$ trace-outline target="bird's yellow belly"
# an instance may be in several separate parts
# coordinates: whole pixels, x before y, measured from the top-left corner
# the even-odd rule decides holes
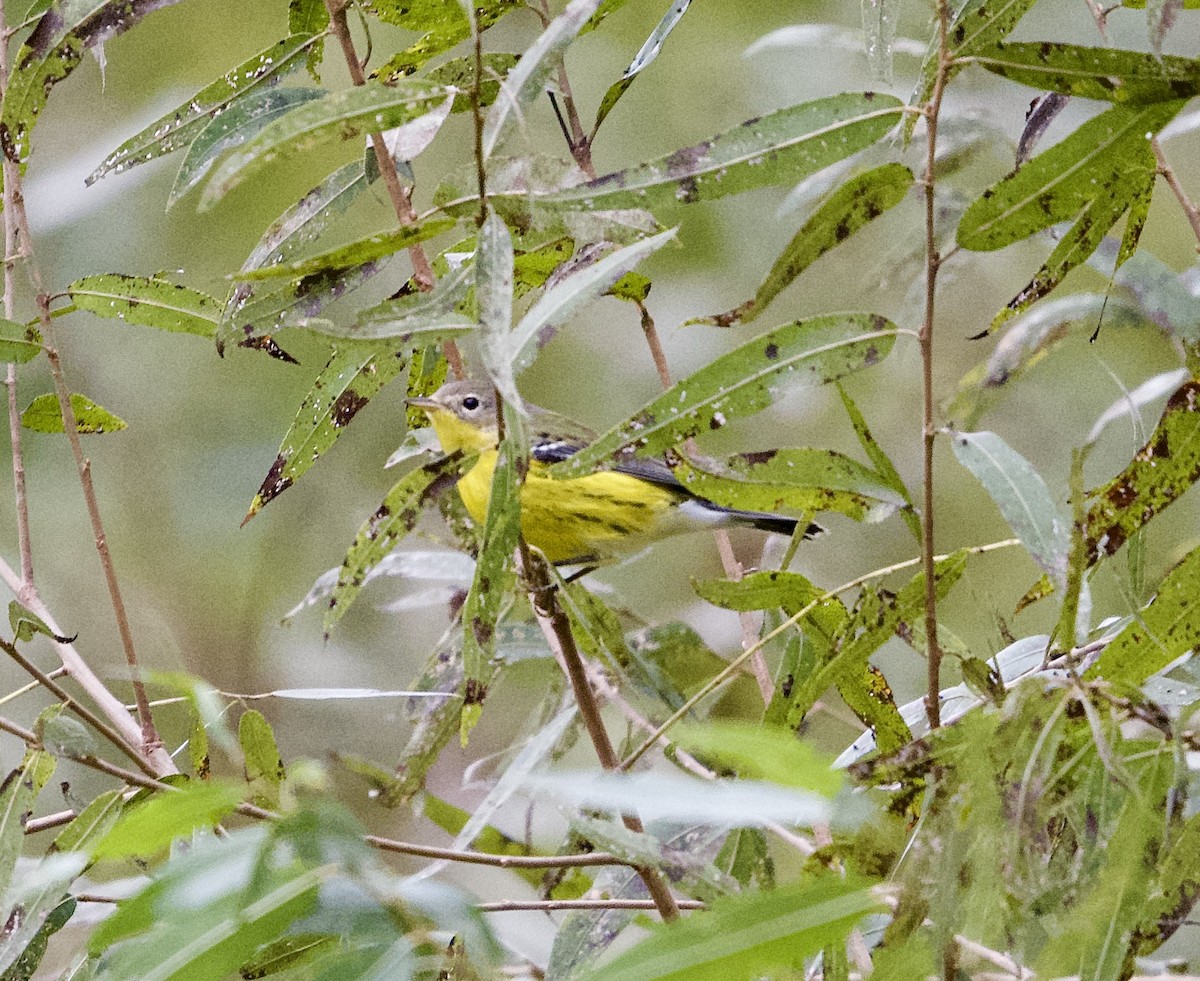
[[[678,499],[673,491],[623,473],[601,472],[563,481],[544,476],[545,465],[533,461],[521,492],[521,531],[527,543],[543,552],[552,563],[600,561],[637,550],[658,536],[663,520]],[[485,519],[497,454],[494,450],[483,453],[474,467],[458,481],[458,491],[471,517],[481,524]]]

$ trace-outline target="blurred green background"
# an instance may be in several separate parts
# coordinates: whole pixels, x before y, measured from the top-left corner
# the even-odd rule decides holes
[[[130,423],[119,435],[87,438],[107,531],[143,661],[150,670],[191,672],[225,691],[249,693],[294,686],[406,687],[448,623],[444,607],[396,614],[374,608],[418,587],[382,581],[371,586],[328,643],[322,641],[319,610],[306,610],[287,628],[278,622],[345,549],[396,478],[382,466],[403,435],[403,391],[394,386],[375,399],[313,470],[245,527],[238,526],[326,352],[324,341],[292,331],[279,339],[303,364],[291,367],[236,348],[221,360],[207,342],[76,314],[60,322],[69,383]],[[286,4],[191,0],[160,12],[106,45],[106,70],[91,58],[55,91],[34,133],[27,192],[36,255],[52,291],[85,274],[162,272],[217,295],[273,218],[359,145],[279,166],[200,215],[195,192],[164,215],[178,155],[84,186],[83,179],[123,139],[286,32]],[[836,92],[881,88],[909,97],[919,60],[898,52],[893,83],[873,77],[862,50],[858,4],[699,0],[606,123],[595,152],[600,173],[659,156],[770,110]],[[655,283],[649,301],[677,378],[756,332],[802,315],[846,309],[876,310],[913,329],[919,325],[921,267],[908,257],[922,243],[922,205],[915,194],[806,273],[753,327],[727,333],[682,322],[732,307],[750,295],[813,205],[789,206],[789,189],[780,187],[677,211],[678,242],[641,268]],[[1108,328],[1093,345],[1081,329],[1009,391],[982,420],[1034,463],[1064,506],[1070,451],[1125,389],[1179,362],[1158,330]],[[38,582],[45,600],[86,657],[122,691],[123,660],[69,451],[61,437],[25,434]],[[657,394],[658,384],[633,307],[608,298],[576,317],[521,380],[526,397],[603,429]],[[1046,238],[995,254],[957,253],[944,269],[938,309],[936,381],[942,399],[995,342],[969,340],[1028,279],[1052,246]],[[711,539],[701,535],[667,541],[640,558],[594,576],[647,621],[685,618],[722,654],[739,648],[737,617],[699,602],[690,581],[722,575]],[[274,726],[286,759],[348,749],[391,766],[409,734],[397,701],[257,702]],[[1014,604],[1039,573],[1021,551],[979,557],[943,608],[944,623],[984,658],[1003,646],[1002,623],[1017,636],[1049,630],[1055,610],[1038,606],[1014,619]],[[847,386],[910,486],[919,487],[920,373],[915,342],[902,338],[884,364],[852,378]],[[862,456],[834,389],[791,397],[703,443],[715,453],[779,446],[829,446]],[[898,518],[863,526],[831,515],[828,535],[803,547],[794,567],[825,587],[917,554],[911,534]],[[571,50],[567,65],[585,120],[663,15],[668,0],[634,0]],[[430,779],[434,790],[467,807],[485,791],[461,786],[463,766],[512,740],[546,678],[542,665],[517,670],[493,695],[468,749],[449,746]],[[942,440],[938,460],[938,551],[1010,537],[1002,518]],[[947,112],[982,121],[1014,141],[1033,92],[969,70],[950,89]],[[1195,261],[1194,241],[1174,201],[1160,184],[1142,246],[1179,271]],[[425,205],[441,175],[470,159],[470,120],[456,115],[416,167],[418,205]],[[1194,539],[1199,508],[1194,493],[1149,527],[1150,582]],[[1013,39],[1050,38],[1098,43],[1085,3],[1045,4],[1023,22]],[[1012,168],[1012,145],[1000,142],[948,179],[947,186],[975,194]],[[1140,445],[1131,426],[1113,425],[1089,463],[1089,486],[1113,475]],[[376,186],[333,233],[328,246],[390,226],[390,205]],[[894,641],[880,662],[902,701],[919,695],[926,668],[913,652]],[[417,834],[406,817],[372,806],[361,783],[335,774],[336,786],[375,829],[398,836]],[[533,13],[518,10],[488,35],[489,50],[523,50],[539,29]],[[1116,561],[1093,581],[1097,609],[1123,613],[1135,606]],[[548,104],[540,103],[525,121],[525,139],[542,152],[567,155]],[[823,39],[745,51],[768,32],[796,24],[837,26]],[[1110,20],[1114,45],[1148,48],[1144,14],[1128,10]],[[1195,134],[1165,145],[1194,195],[1200,192]],[[898,34],[924,40],[930,28],[926,4],[905,4]],[[822,746],[838,751],[856,732],[833,720],[813,732]],[[1048,146],[1097,107],[1077,101],[1045,136]],[[42,368],[20,375],[20,405],[51,388]],[[1195,18],[1181,18],[1167,50],[1195,51]],[[161,717],[171,747],[187,736],[185,713],[171,708]],[[1105,290],[1102,275],[1088,268],[1072,274],[1066,290]],[[759,564],[763,536],[747,532],[736,543],[746,566]],[[408,273],[399,256],[374,290],[393,290]],[[0,548],[16,563],[15,522],[0,523]],[[383,56],[410,38],[379,29],[374,46]],[[332,48],[324,77],[335,88],[347,82]],[[11,481],[0,481],[0,508],[12,514]],[[472,870],[471,888],[485,894],[497,887]],[[32,719],[35,695],[9,712]],[[916,170],[922,147],[915,145],[904,158]],[[25,680],[3,664],[9,689]],[[0,747],[11,766],[17,747]],[[71,772],[80,789],[92,778]]]

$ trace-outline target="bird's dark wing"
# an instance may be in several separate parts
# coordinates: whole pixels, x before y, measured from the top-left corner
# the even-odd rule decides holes
[[[630,458],[610,468],[611,472],[625,473],[658,485],[682,492],[691,496],[663,460],[652,458]],[[586,441],[535,434],[531,448],[531,458],[549,464],[561,462],[569,458],[587,445]]]

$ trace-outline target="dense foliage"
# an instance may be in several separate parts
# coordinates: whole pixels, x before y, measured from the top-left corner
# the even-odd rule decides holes
[[[1127,978],[1149,967],[1200,897],[1200,823],[1192,715],[1200,702],[1200,535],[1175,505],[1200,478],[1200,284],[1143,247],[1148,223],[1200,236],[1200,214],[1165,148],[1197,128],[1200,60],[1163,52],[1196,15],[1191,0],[1058,5],[1027,0],[928,0],[912,20],[930,31],[898,97],[889,92],[901,2],[862,0],[864,41],[880,90],[825,93],[601,175],[592,153],[619,126],[630,87],[674,84],[650,67],[689,25],[689,0],[675,1],[591,114],[570,88],[591,69],[572,46],[646,1],[279,0],[277,35],[107,154],[88,184],[175,153],[181,163],[164,206],[214,208],[300,160],[324,175],[265,229],[220,296],[153,269],[112,270],[103,254],[73,283],[45,283],[21,188],[43,163],[37,121],[65,79],[104,49],[175,0],[39,0],[20,22],[9,9],[1,112],[7,269],[0,355],[7,360],[19,561],[0,561],[14,598],[2,647],[31,684],[1,701],[0,727],[25,754],[0,787],[0,981],[31,979],[754,978]],[[385,387],[418,398],[467,373],[497,394],[502,436],[486,522],[472,523],[453,487],[475,457],[442,451],[412,406],[393,487],[295,612],[295,631],[343,632],[384,578],[427,585],[410,600],[450,624],[405,690],[276,687],[254,704],[137,652],[80,434],[97,440],[127,423],[66,383],[59,317],[114,320],[205,340],[213,358],[251,357],[312,379],[245,515],[263,523]],[[588,306],[603,303],[640,326],[649,345],[604,351],[603,358],[652,363],[665,390],[549,470],[562,479],[656,456],[692,491],[722,506],[788,514],[903,529],[910,555],[893,563],[854,553],[850,581],[825,585],[801,535],[744,571],[724,538],[725,577],[692,580],[698,598],[741,618],[742,651],[724,659],[684,619],[655,619],[641,601],[547,564],[521,540],[518,494],[530,461],[531,429],[519,378]],[[688,241],[682,214],[765,188],[791,189],[793,235],[748,298],[683,325],[717,353],[676,381],[661,346],[647,263]],[[34,576],[21,428],[69,440],[130,678],[132,712],[92,668],[99,653],[66,629],[80,614],[48,606]],[[979,427],[1026,376],[1082,335],[1101,347],[1118,328],[1165,336],[1172,365],[1147,372],[1080,437],[1018,403],[1009,437]],[[400,757],[379,763],[330,732],[331,761],[283,757],[268,715],[274,702],[349,704],[366,714],[403,699]],[[857,310],[861,262],[838,267],[844,308],[772,320],[772,303],[845,253],[844,244],[890,222],[889,274],[918,280],[913,302]],[[795,392],[829,390],[860,453],[826,446],[708,450],[705,441]],[[490,756],[486,795],[466,811],[426,781],[455,743],[474,752],[498,687],[533,661],[539,683],[522,692],[522,732]],[[988,254],[1023,241],[1042,258],[1006,286],[1009,302],[948,326],[937,315],[947,275],[980,276]],[[858,392],[904,350],[921,376],[919,400],[890,403],[916,438],[900,453],[887,449]],[[953,467],[972,476],[970,508],[1003,516],[1012,538],[964,538],[936,554],[933,516]],[[982,596],[977,569],[999,552],[1031,559],[1023,597]],[[1032,98],[1017,145],[961,92],[991,74],[1006,113]],[[344,787],[369,788],[371,815],[410,814],[441,846],[384,838]],[[522,907],[556,913],[536,926],[545,956],[516,944],[496,920]],[[1137,434],[1115,471],[1095,484],[1088,464],[1118,424]],[[467,871],[490,865],[523,899],[486,904]],[[762,42],[796,54],[838,33],[795,24]],[[1011,444],[1035,432],[1062,464],[1046,477]],[[974,344],[985,360],[947,383],[942,352]],[[45,365],[54,387],[18,410],[16,381]],[[917,663],[925,695],[904,703],[885,675]],[[52,780],[60,767],[95,771],[55,810]],[[1021,27],[1055,7],[1057,35],[1015,41]],[[735,240],[756,234],[736,206],[713,211]],[[435,178],[422,161],[447,144],[458,166]],[[296,367],[294,343],[322,348],[323,368]],[[550,142],[529,121],[551,111],[562,128]],[[454,547],[434,548],[409,538],[420,523]],[[1004,639],[989,650],[973,642],[981,623]]]

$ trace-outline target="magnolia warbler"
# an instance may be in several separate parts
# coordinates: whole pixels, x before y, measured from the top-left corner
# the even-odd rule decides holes
[[[682,485],[663,461],[656,459],[624,459],[612,469],[565,480],[545,475],[548,466],[566,459],[593,440],[593,434],[575,422],[530,404],[526,406],[531,422],[531,464],[521,491],[521,526],[525,540],[556,564],[594,564],[632,553],[661,538],[693,530],[746,526],[789,536],[795,533],[798,520],[780,515],[725,508],[698,497]],[[497,457],[498,428],[495,396],[491,386],[467,380],[446,383],[430,397],[412,397],[407,402],[426,411],[444,452],[479,452],[478,460],[456,485],[469,514],[479,523],[485,519]],[[824,529],[812,523],[805,529],[805,537],[813,537]]]

